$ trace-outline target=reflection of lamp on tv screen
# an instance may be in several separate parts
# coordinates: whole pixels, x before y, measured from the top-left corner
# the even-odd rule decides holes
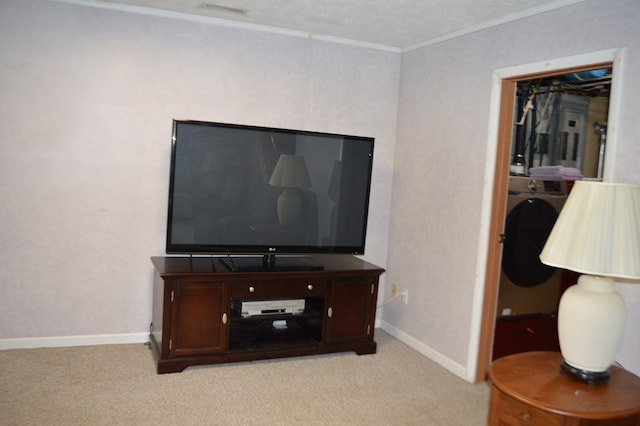
[[[228,124],[175,120],[173,129],[166,252],[176,254],[260,255],[288,254],[295,255],[318,253],[343,253],[360,254],[364,252],[374,144],[373,138]]]
[[[303,156],[290,154],[281,154],[276,165],[269,181],[270,185],[283,188],[281,195],[277,198],[277,211],[280,224],[285,225],[302,225],[300,209],[301,209],[301,200],[297,189],[303,189],[310,188],[311,184],[305,160]]]

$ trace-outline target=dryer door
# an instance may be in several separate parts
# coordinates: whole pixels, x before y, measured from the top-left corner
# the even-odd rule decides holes
[[[558,216],[557,212],[547,201],[537,198],[529,198],[519,203],[508,213],[505,224],[505,237],[502,260],[502,270],[512,283],[520,287],[533,287],[543,283],[551,277],[555,269],[541,263],[539,256]]]

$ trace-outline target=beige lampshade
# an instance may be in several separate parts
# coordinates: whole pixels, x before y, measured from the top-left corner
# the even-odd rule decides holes
[[[589,181],[576,181],[568,198],[540,255],[542,263],[552,266],[591,275],[636,280],[640,278],[640,185]]]
[[[311,184],[305,160],[302,156],[290,154],[281,154],[278,160],[268,183],[273,186],[288,188],[310,188]]]

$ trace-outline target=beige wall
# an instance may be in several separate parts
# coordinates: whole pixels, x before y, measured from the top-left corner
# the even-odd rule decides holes
[[[621,77],[624,88],[619,99],[617,123],[610,128],[610,136],[617,138],[617,150],[608,152],[613,163],[612,180],[639,183],[640,144],[636,143],[640,128],[640,78],[636,71],[640,66],[640,4],[635,0],[587,1],[415,50],[403,55],[391,218],[386,282],[409,288],[410,305],[391,303],[385,306],[382,316],[382,325],[462,377],[472,378],[478,320],[477,303],[482,294],[484,260],[478,248],[487,224],[482,222],[482,210],[491,200],[483,198],[485,184],[485,162],[488,154],[488,139],[492,89],[492,76],[497,70],[603,50],[624,48]],[[619,362],[640,374],[640,286],[620,285],[630,311],[625,341],[620,351]]]
[[[152,255],[163,255],[173,117],[369,136],[376,137],[367,260],[381,265],[385,264],[400,60],[399,54],[307,39],[49,1],[31,0],[3,0],[0,4],[0,148],[0,197],[2,201],[0,243],[0,346],[66,343],[65,336],[80,343],[97,341],[146,340],[151,316]]]

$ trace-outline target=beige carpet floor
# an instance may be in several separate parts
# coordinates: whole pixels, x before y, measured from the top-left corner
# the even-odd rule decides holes
[[[486,425],[490,387],[487,383],[470,384],[455,376],[382,331],[377,330],[378,354],[359,356],[349,353],[189,368],[181,373],[157,375],[151,352],[146,345],[113,345],[0,351],[0,425],[313,425]]]

